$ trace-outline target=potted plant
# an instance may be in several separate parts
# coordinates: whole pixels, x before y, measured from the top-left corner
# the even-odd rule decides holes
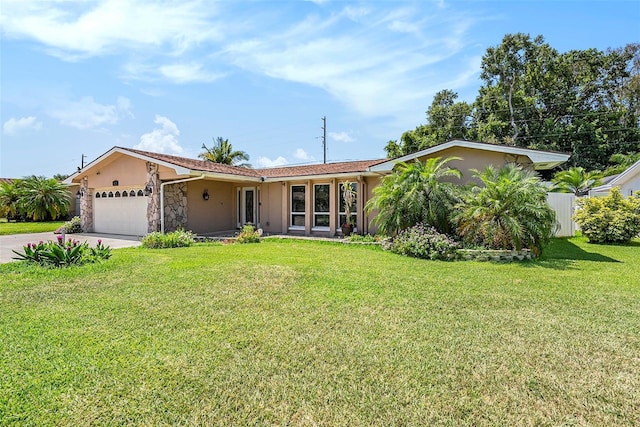
[[[344,202],[345,218],[345,222],[341,226],[342,232],[344,237],[351,235],[353,231],[354,225],[351,216],[351,208],[356,198],[356,192],[353,187],[350,181],[347,180],[341,183],[342,187],[342,194]]]

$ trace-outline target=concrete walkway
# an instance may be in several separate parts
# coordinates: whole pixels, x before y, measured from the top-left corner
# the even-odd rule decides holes
[[[48,231],[43,233],[17,234],[0,236],[0,263],[5,263],[15,261],[11,258],[14,256],[13,250],[22,251],[24,246],[28,243],[37,243],[50,240],[56,241],[56,234]],[[66,237],[67,241],[69,238],[77,240],[81,242],[87,242],[91,246],[95,246],[99,240],[102,240],[103,245],[111,247],[113,249],[127,247],[140,246],[140,237],[136,236],[117,235],[92,233],[80,233],[78,234],[68,234]]]

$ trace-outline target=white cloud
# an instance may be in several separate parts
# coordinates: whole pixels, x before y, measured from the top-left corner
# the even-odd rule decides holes
[[[81,129],[94,129],[103,127],[105,125],[112,125],[117,123],[124,117],[133,117],[130,100],[124,97],[118,97],[115,104],[102,104],[95,102],[92,96],[86,96],[77,101],[68,101],[60,102],[53,107],[49,108],[47,113],[52,117],[59,120],[61,124]]]
[[[24,130],[32,129],[35,130],[40,130],[42,126],[41,122],[37,121],[36,117],[32,116],[17,119],[13,118],[8,119],[3,125],[3,133],[7,135],[12,135]]]
[[[282,166],[287,165],[288,163],[287,159],[281,156],[277,157],[276,159],[272,160],[266,157],[262,156],[257,159],[256,164],[259,167],[264,168]]]
[[[160,126],[148,133],[144,134],[140,137],[140,143],[134,146],[133,148],[153,152],[169,154],[182,154],[184,150],[179,144],[177,137],[181,134],[175,123],[166,117],[157,115],[155,117],[154,123]]]
[[[49,47],[50,53],[69,60],[134,49],[144,50],[153,49],[168,51],[168,53],[181,53],[204,40],[218,38],[216,27],[209,21],[216,9],[214,3],[195,1],[165,2],[108,0],[71,4],[67,2],[44,2],[40,0],[3,1],[3,9],[0,15],[0,25],[7,37],[32,39]]]
[[[315,161],[315,158],[307,153],[304,149],[300,148],[299,148],[294,152],[293,157],[298,160],[310,162]]]
[[[349,143],[355,141],[355,140],[349,133],[345,132],[329,132],[328,134],[331,139],[335,141],[340,142]]]
[[[224,77],[226,74],[218,74],[206,72],[201,64],[195,63],[189,63],[187,64],[176,64],[161,66],[159,69],[161,75],[167,79],[176,83],[205,82],[210,82]]]
[[[454,81],[466,79],[440,72],[436,67],[451,59],[469,44],[468,31],[474,20],[454,11],[442,11],[433,4],[424,10],[415,10],[409,7],[377,7],[371,10],[348,7],[327,17],[310,16],[283,29],[280,33],[270,33],[229,44],[224,51],[224,58],[238,67],[275,78],[297,82],[322,88],[359,113],[370,116],[389,116],[402,117],[408,112],[425,108],[429,98],[440,88],[444,80]]]

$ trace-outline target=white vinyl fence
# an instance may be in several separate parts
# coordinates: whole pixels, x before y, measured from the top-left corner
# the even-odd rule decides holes
[[[574,194],[566,193],[553,193],[549,192],[547,199],[549,204],[556,214],[556,220],[558,224],[558,228],[555,235],[557,237],[569,237],[574,236],[576,229],[576,224],[572,221],[572,216],[574,212],[576,196]]]

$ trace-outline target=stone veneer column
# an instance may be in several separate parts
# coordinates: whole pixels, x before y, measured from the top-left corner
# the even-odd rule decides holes
[[[181,227],[186,230],[187,224],[187,182],[165,185],[164,190],[165,223],[165,231],[168,232],[174,231]]]
[[[84,177],[81,182],[81,190],[80,207],[81,225],[84,232],[94,232],[93,214],[93,204],[92,189],[88,189],[88,177]]]
[[[158,169],[158,165],[147,161],[147,179],[146,184],[151,186],[152,192],[149,196],[147,210],[148,232],[160,231],[160,183]]]

